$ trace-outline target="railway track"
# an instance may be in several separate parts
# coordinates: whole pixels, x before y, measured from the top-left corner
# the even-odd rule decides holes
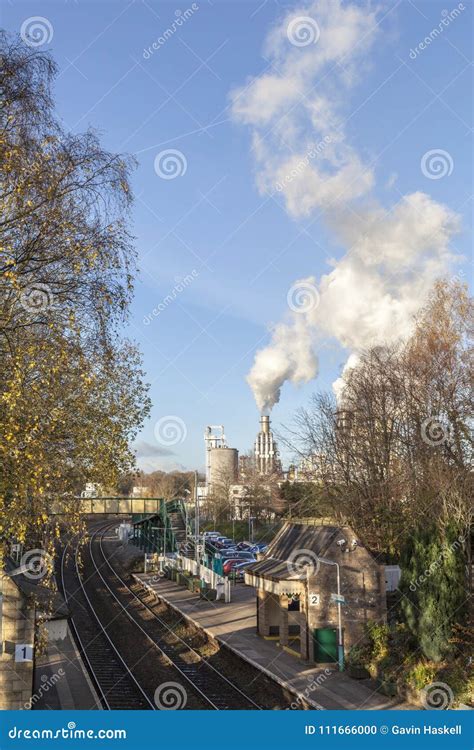
[[[96,572],[111,595],[122,608],[124,615],[164,654],[186,683],[212,708],[216,710],[242,709],[261,710],[260,706],[248,696],[236,685],[223,675],[169,627],[140,596],[136,594],[112,565],[103,545],[105,534],[111,528],[110,524],[95,531],[91,536],[89,542],[89,555]],[[169,643],[166,638],[172,635],[173,643]],[[176,643],[181,651],[178,655]],[[146,619],[140,617],[145,613]]]
[[[78,561],[79,539],[70,560],[66,563],[67,549],[72,546],[70,540],[64,547],[61,559],[60,572],[61,588],[67,604],[74,615],[70,619],[71,628],[80,652],[100,700],[102,707],[107,710],[127,709],[132,710],[147,710],[156,708],[132,672],[127,665],[102,624],[88,596],[79,569]]]

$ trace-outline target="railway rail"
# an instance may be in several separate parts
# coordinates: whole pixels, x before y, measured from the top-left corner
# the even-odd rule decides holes
[[[109,710],[125,709],[134,710],[156,709],[156,707],[125,662],[100,620],[89,598],[79,570],[78,558],[79,540],[67,564],[67,551],[73,545],[69,540],[63,550],[60,566],[60,579],[62,591],[66,602],[74,614],[70,619],[71,630],[101,703],[102,708]]]
[[[110,524],[93,532],[89,541],[89,553],[96,572],[111,595],[122,608],[124,614],[169,660],[187,685],[200,695],[210,708],[217,710],[239,709],[258,710],[262,709],[257,703],[229,679],[223,675],[184,640],[173,631],[140,596],[136,594],[112,564],[104,548],[104,538],[111,526]],[[145,611],[148,619],[138,619]],[[172,644],[166,639],[172,634]],[[178,645],[181,653],[177,654],[176,644]],[[191,659],[183,659],[183,654]]]

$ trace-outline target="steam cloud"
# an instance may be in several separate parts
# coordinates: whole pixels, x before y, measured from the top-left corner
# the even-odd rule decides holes
[[[352,353],[346,365],[353,365],[361,348],[408,336],[416,312],[421,308],[435,280],[446,272],[454,257],[449,248],[450,239],[459,229],[459,216],[421,191],[406,195],[388,210],[370,198],[375,182],[373,169],[348,142],[344,124],[350,92],[368,68],[370,53],[380,33],[377,10],[335,0],[319,0],[287,14],[268,34],[264,52],[272,70],[249,80],[245,86],[232,92],[232,109],[235,120],[251,127],[253,150],[257,166],[257,186],[262,194],[280,192],[289,215],[295,219],[314,215],[316,211],[333,230],[336,240],[347,252],[319,282],[312,276],[295,284],[313,285],[319,304],[288,312],[286,318],[273,329],[269,346],[257,352],[248,380],[260,411],[269,411],[279,399],[281,387],[287,380],[297,385],[315,378],[319,369],[315,348],[322,338],[333,337]],[[287,27],[293,28],[299,18],[315,20],[320,33],[306,44],[293,45]],[[315,142],[324,142],[324,148],[314,149]],[[336,393],[341,381],[335,381]]]

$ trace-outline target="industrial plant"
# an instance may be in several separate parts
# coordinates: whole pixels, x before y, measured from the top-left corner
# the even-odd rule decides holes
[[[198,496],[201,503],[214,494],[224,492],[232,502],[231,507],[236,518],[243,518],[245,514],[242,504],[250,477],[261,477],[263,484],[265,477],[271,477],[273,481],[284,481],[285,477],[283,471],[277,443],[272,432],[270,419],[269,415],[261,415],[259,429],[255,439],[253,449],[250,453],[239,456],[238,449],[229,445],[226,438],[224,425],[208,425],[204,431],[205,454],[205,481],[200,483],[198,487]]]

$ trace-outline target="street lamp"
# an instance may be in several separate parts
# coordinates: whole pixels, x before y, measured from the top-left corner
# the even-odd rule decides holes
[[[342,614],[341,607],[342,599],[340,587],[340,567],[337,562],[320,557],[318,557],[318,562],[336,567],[337,579],[337,597],[338,619],[338,661],[339,671],[344,671],[344,652],[342,632]],[[309,566],[308,568],[308,578],[309,576]]]
[[[196,470],[194,473],[194,491],[195,513],[195,559],[198,564],[200,561],[199,549],[200,539],[200,513],[198,495],[198,473]]]
[[[255,519],[255,517],[251,516],[249,510],[249,540],[252,544],[253,542],[253,522]]]

